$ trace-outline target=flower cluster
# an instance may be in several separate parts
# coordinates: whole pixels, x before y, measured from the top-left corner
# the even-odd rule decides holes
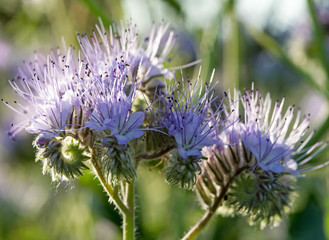
[[[19,70],[19,77],[11,82],[14,90],[29,104],[23,105],[16,103],[24,109],[24,120],[21,124],[13,126],[11,133],[12,137],[20,130],[25,128],[28,132],[37,135],[33,145],[38,149],[37,160],[43,161],[44,172],[50,172],[54,179],[66,179],[80,176],[86,167],[87,159],[98,164],[109,182],[115,184],[122,180],[129,182],[136,178],[136,168],[139,160],[159,158],[168,154],[170,160],[167,164],[166,177],[169,183],[191,189],[196,181],[196,177],[201,171],[200,164],[202,148],[216,143],[214,136],[222,122],[222,106],[220,102],[214,111],[211,105],[215,105],[214,88],[215,84],[210,83],[203,87],[200,77],[194,82],[187,80],[178,81],[170,71],[163,66],[174,41],[174,32],[168,32],[169,25],[154,26],[149,36],[140,44],[135,26],[130,21],[127,28],[112,25],[107,32],[102,23],[96,29],[90,37],[78,34],[78,39],[82,53],[76,58],[71,47],[64,56],[58,50],[45,58],[37,54],[35,61],[27,64],[25,69]],[[18,108],[5,103],[16,112],[20,112]],[[158,76],[163,76],[163,80],[159,80]]]
[[[259,224],[263,227],[270,223],[276,223],[290,208],[294,194],[294,179],[303,172],[323,167],[329,162],[317,166],[306,168],[306,164],[328,145],[324,143],[309,144],[314,132],[307,134],[309,122],[309,116],[301,117],[300,109],[294,117],[294,106],[289,106],[287,111],[283,114],[284,98],[281,102],[276,101],[273,108],[269,93],[264,99],[259,92],[252,87],[251,91],[246,91],[242,94],[235,89],[233,100],[229,92],[228,110],[236,112],[231,116],[238,114],[240,106],[245,114],[240,120],[217,135],[219,141],[215,145],[203,148],[203,153],[208,159],[202,166],[202,173],[197,180],[197,190],[202,201],[207,207],[215,210],[219,208],[220,212],[224,214],[230,213],[248,215],[251,224]],[[223,205],[219,207],[220,199],[225,199]],[[235,121],[230,116],[229,122]]]
[[[246,91],[242,94],[235,89],[233,98],[229,91],[222,99],[215,95],[213,79],[214,73],[208,83],[203,83],[200,73],[195,81],[188,79],[177,80],[174,75],[164,64],[174,43],[174,32],[168,31],[169,25],[154,26],[149,36],[140,42],[134,23],[129,22],[127,27],[114,25],[107,31],[101,22],[90,38],[86,35],[77,35],[81,51],[77,58],[72,48],[64,49],[65,55],[59,49],[45,57],[36,53],[35,59],[21,67],[18,74],[10,83],[16,93],[25,103],[2,101],[23,118],[21,123],[13,125],[8,134],[13,138],[23,129],[36,136],[34,145],[38,150],[36,159],[43,162],[43,173],[49,172],[54,179],[69,179],[81,176],[91,161],[98,175],[107,182],[102,185],[114,185],[117,191],[119,182],[124,181],[130,183],[136,178],[136,171],[139,161],[162,158],[168,160],[165,164],[166,179],[170,184],[190,189],[196,185],[197,192],[209,211],[213,213],[218,209],[232,213],[248,215],[251,223],[269,224],[278,219],[289,210],[294,190],[294,179],[303,172],[322,167],[329,163],[307,168],[309,161],[325,148],[327,144],[321,143],[311,144],[312,133],[308,135],[309,116],[302,118],[299,110],[295,117],[295,107],[290,105],[284,113],[284,100],[275,102],[273,107],[269,93],[264,99],[257,90]],[[242,106],[243,118],[239,115]]]
[[[38,149],[37,160],[43,160],[44,172],[50,172],[54,179],[64,179],[76,177],[82,174],[81,170],[87,169],[86,162],[94,155],[105,173],[112,179],[119,179],[123,177],[127,182],[135,177],[135,165],[129,145],[132,140],[140,138],[144,133],[143,125],[146,109],[135,111],[133,107],[136,94],[145,90],[145,84],[157,76],[172,78],[173,74],[163,65],[174,42],[174,32],[168,31],[169,25],[154,26],[150,34],[143,42],[139,41],[135,25],[130,21],[127,27],[113,25],[107,32],[102,23],[97,27],[98,37],[95,31],[91,37],[77,34],[82,53],[76,57],[71,46],[63,55],[59,49],[45,57],[39,54],[35,54],[35,59],[20,68],[17,77],[10,82],[14,90],[23,100],[25,104],[14,101],[14,105],[2,100],[5,104],[19,114],[23,119],[21,123],[13,125],[8,134],[13,138],[20,131],[24,128],[27,132],[37,135],[33,145]]]

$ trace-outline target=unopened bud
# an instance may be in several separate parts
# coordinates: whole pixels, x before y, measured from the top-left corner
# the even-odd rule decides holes
[[[81,142],[71,137],[66,137],[64,138],[55,138],[51,140],[45,145],[41,144],[45,148],[40,148],[38,155],[36,160],[42,160],[43,164],[43,173],[49,172],[53,176],[53,180],[61,179],[65,180],[69,178],[74,178],[82,175],[81,171],[89,168],[83,163],[91,157],[86,147],[82,146]],[[41,145],[38,143],[48,142],[41,137],[36,139],[36,146]]]
[[[182,187],[183,188],[192,189],[196,182],[197,176],[201,171],[201,169],[198,163],[200,160],[200,158],[196,156],[190,156],[186,159],[184,159],[176,152],[175,154],[169,162],[169,165],[166,170],[166,179],[170,184]]]

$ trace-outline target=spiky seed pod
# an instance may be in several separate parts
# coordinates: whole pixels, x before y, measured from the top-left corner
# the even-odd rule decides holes
[[[133,141],[131,145],[136,156],[136,160],[144,160],[157,159],[166,154],[173,149],[177,147],[174,137],[169,135],[167,130],[161,126],[163,125],[162,120],[158,117],[159,112],[164,111],[163,106],[157,98],[153,92],[151,95],[155,99],[150,100],[149,96],[142,94],[138,94],[134,102],[133,109],[144,107],[147,111],[145,115],[145,120],[143,125],[149,129],[149,131],[145,131],[143,138],[141,140]],[[146,102],[153,102],[148,106],[146,106]]]
[[[148,110],[155,107],[156,103],[148,105],[150,101],[149,97],[140,91],[137,91],[136,97],[133,102],[132,107],[132,112],[139,111],[143,111],[146,109],[145,115],[145,119],[142,126],[146,129],[150,129],[144,132],[144,137],[132,140],[129,144],[134,155],[136,159],[137,165],[140,160],[144,160],[157,159],[167,153],[175,147],[174,140],[171,136],[166,135],[164,132],[154,131],[160,124],[154,116],[154,112]]]
[[[175,148],[175,141],[173,137],[164,134],[160,132],[154,131],[148,131],[145,136],[145,152],[149,154],[150,155],[158,155],[162,154],[163,155],[174,148]]]
[[[117,139],[111,136],[102,139],[101,142],[102,146],[106,148],[106,154],[102,156],[101,162],[104,172],[107,177],[108,181],[117,184],[120,180],[124,179],[125,181],[130,182],[136,178],[135,162],[132,156],[130,148],[128,144],[123,145],[118,144]]]
[[[72,137],[59,138],[55,138],[51,139],[48,143],[44,145],[40,145],[40,137],[35,140],[35,146],[38,146],[38,152],[37,156],[36,161],[43,161],[43,173],[51,173],[53,180],[57,180],[61,179],[65,180],[74,178],[82,175],[82,170],[88,169],[84,162],[90,159],[90,154],[87,147],[83,146],[80,141],[77,140]]]
[[[165,85],[164,81],[162,79],[154,78],[152,80],[147,82],[146,84],[142,84],[141,87],[141,91],[143,91],[148,98],[152,101],[156,100],[156,97],[154,96],[158,95],[155,93],[158,92],[164,91]]]
[[[163,133],[156,131],[145,131],[145,134],[142,139],[138,139],[136,140],[131,142],[130,145],[133,151],[137,161],[144,160],[151,160],[158,159],[167,154],[176,147],[174,138]]]

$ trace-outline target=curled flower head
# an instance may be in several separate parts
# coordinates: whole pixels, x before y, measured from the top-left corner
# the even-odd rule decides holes
[[[43,141],[42,136],[36,139],[35,143],[38,148],[38,152],[37,156],[36,161],[42,160],[43,166],[43,173],[50,173],[53,180],[69,180],[67,179],[78,177],[82,175],[82,170],[88,169],[84,162],[90,159],[90,153],[87,149],[87,147],[83,146],[80,141],[68,136],[64,138],[54,138],[51,140],[48,139],[46,145],[39,146],[40,140]]]
[[[59,49],[46,57],[36,54],[33,62],[25,63],[24,67],[19,69],[19,74],[10,82],[14,90],[23,101],[15,101],[13,106],[6,102],[5,103],[16,112],[21,115],[24,119],[21,123],[13,126],[9,133],[13,138],[20,130],[24,129],[29,133],[37,135],[33,145],[38,149],[37,160],[42,160],[44,168],[44,173],[48,172],[52,174],[53,180],[73,178],[82,174],[81,171],[88,168],[83,162],[89,159],[89,153],[86,146],[82,144],[87,142],[88,137],[85,134],[82,142],[77,131],[83,127],[83,118],[81,112],[81,108],[82,104],[80,79],[84,77],[84,73],[80,71],[82,64],[74,56],[70,47],[64,56]],[[76,121],[79,117],[80,121]]]
[[[277,100],[273,108],[269,93],[264,99],[257,90],[252,89],[251,91],[246,91],[242,94],[235,90],[233,100],[229,92],[228,97],[229,101],[227,109],[234,109],[236,115],[241,105],[244,115],[239,121],[228,127],[217,135],[218,142],[214,145],[203,149],[203,155],[209,159],[202,164],[202,172],[197,181],[197,190],[202,201],[207,207],[222,213],[234,213],[248,216],[251,224],[259,224],[262,228],[268,224],[274,224],[284,216],[290,210],[295,188],[295,178],[303,172],[323,167],[326,163],[307,168],[304,165],[326,147],[327,143],[308,144],[314,132],[307,134],[309,122],[309,115],[301,119],[300,110],[294,115],[294,106],[288,107],[287,111],[283,113],[284,98],[281,103]],[[226,122],[233,122],[230,116]],[[222,206],[218,207],[220,202]]]

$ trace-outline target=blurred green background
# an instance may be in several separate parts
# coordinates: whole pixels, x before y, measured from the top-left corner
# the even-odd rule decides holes
[[[131,18],[137,24],[140,36],[148,34],[153,22],[168,21],[177,34],[177,44],[169,56],[173,60],[168,67],[186,63],[202,58],[202,76],[207,79],[216,68],[215,77],[222,91],[236,86],[241,89],[250,88],[252,81],[264,95],[269,90],[273,99],[281,99],[285,94],[287,104],[297,104],[304,114],[312,113],[312,128],[318,129],[314,140],[328,140],[329,112],[329,1],[296,0],[292,1],[262,0],[192,0],[188,1],[166,0],[0,0],[0,97],[11,101],[14,97],[7,80],[14,77],[23,59],[30,59],[34,50],[45,54],[62,43],[63,37],[67,45],[77,46],[76,32],[90,34],[100,16],[106,25]],[[0,139],[0,239],[12,240],[23,239],[121,239],[121,219],[107,199],[99,183],[88,171],[77,181],[59,184],[51,183],[51,176],[42,176],[40,165],[35,163],[31,136],[21,133],[15,141],[11,141],[5,133],[15,118],[13,113],[3,105],[1,111],[0,124],[2,133]],[[198,239],[299,239],[329,239],[329,167],[306,174],[308,176],[298,180],[298,197],[293,213],[276,228],[261,230],[248,226],[246,219],[239,217],[215,217]],[[139,166],[137,185],[137,239],[159,239],[164,240],[179,239],[201,216],[203,212],[194,193],[169,186],[159,171],[150,164]],[[316,158],[312,163],[320,163],[328,160],[328,150]],[[185,70],[187,75],[193,75],[200,67]]]

